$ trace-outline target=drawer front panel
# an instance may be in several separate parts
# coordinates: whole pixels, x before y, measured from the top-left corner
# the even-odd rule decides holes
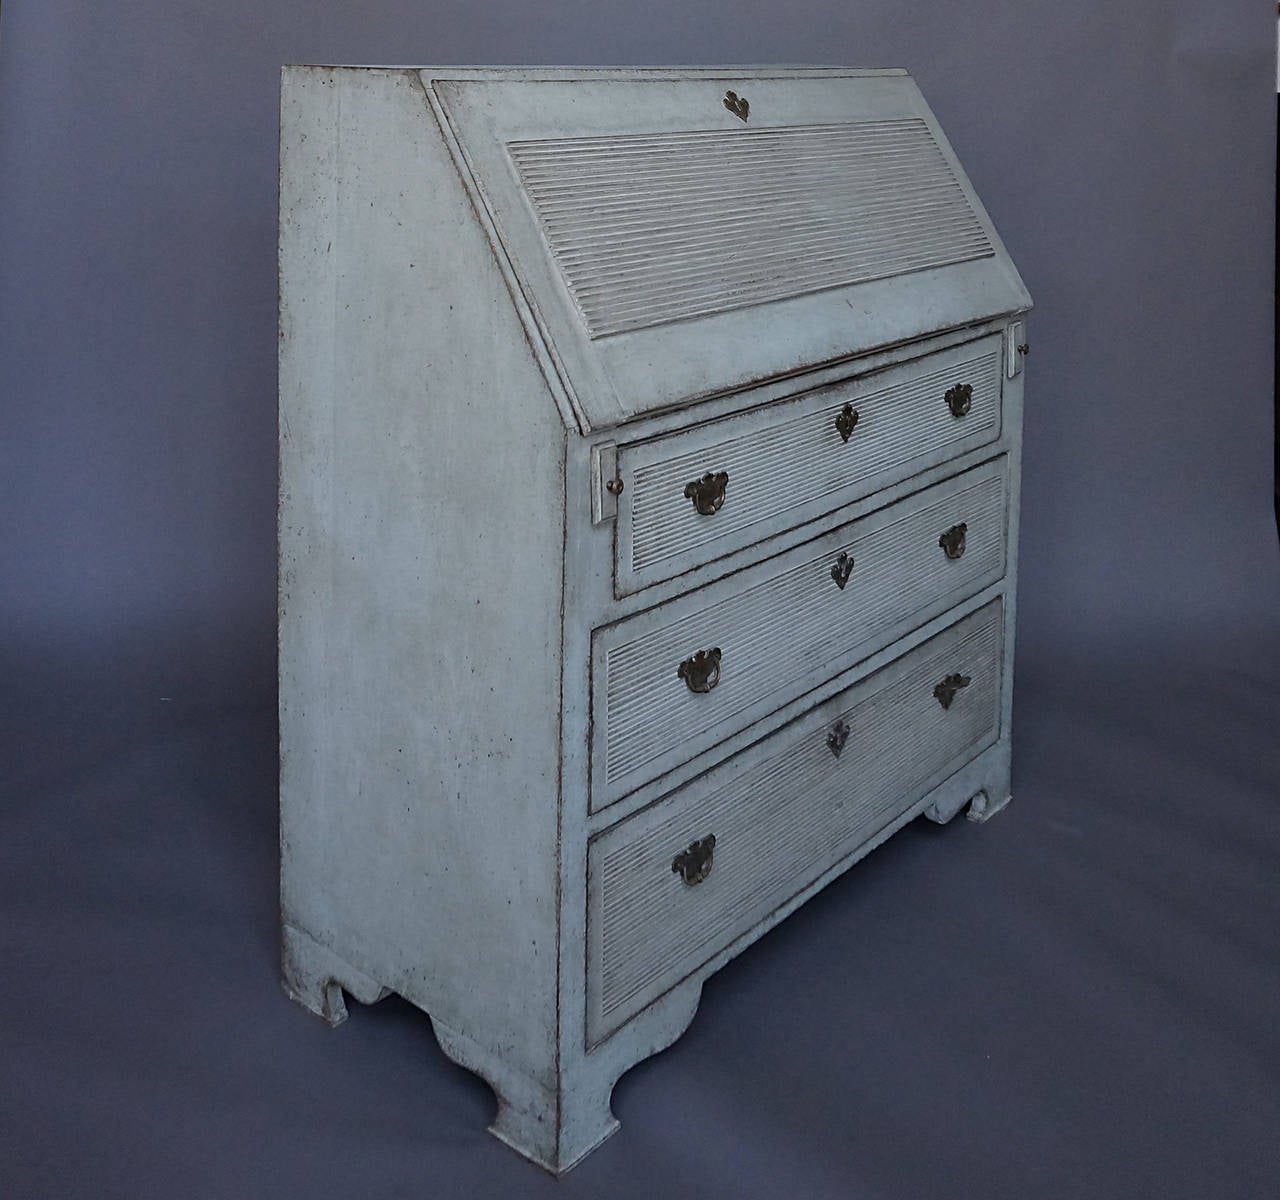
[[[903,634],[1001,577],[1005,563],[1007,460],[1002,456],[747,570],[596,633],[593,639],[593,810],[599,809],[701,752],[852,665]],[[943,533],[965,524],[963,552],[953,559],[939,543]],[[718,665],[711,667],[706,656],[718,651]],[[842,588],[832,572],[847,571]]]
[[[618,593],[625,594],[696,567],[995,440],[1001,432],[1001,338],[997,335],[860,379],[825,388],[804,397],[687,432],[619,448],[619,471],[625,485],[619,504],[615,575]],[[728,475],[721,505],[712,513],[701,512],[685,491],[690,483],[723,473]],[[946,401],[952,388],[966,389],[967,412],[956,417]],[[837,424],[847,404],[857,418],[845,441]]]
[[[660,803],[598,836],[590,846],[588,893],[588,1041],[598,1041],[758,923],[779,906],[916,804],[929,790],[994,741],[999,733],[1003,614],[997,600]],[[946,708],[934,690],[957,674],[969,682],[951,693]],[[849,730],[837,757],[828,740],[840,722]],[[693,862],[695,883],[687,883],[678,868]]]

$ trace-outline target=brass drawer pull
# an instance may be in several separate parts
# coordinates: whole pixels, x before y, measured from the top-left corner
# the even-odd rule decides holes
[[[720,509],[723,504],[728,477],[727,472],[712,473],[708,472],[701,479],[687,483],[684,489],[684,496],[692,501],[697,512],[702,515],[712,515]]]
[[[708,693],[718,684],[720,677],[721,650],[716,647],[706,651],[699,651],[691,657],[681,662],[677,672],[678,677],[684,680],[689,690],[695,693]]]
[[[936,685],[933,691],[934,696],[945,710],[950,708],[958,692],[971,684],[971,677],[958,673],[954,673],[949,675]]]
[[[835,419],[835,427],[843,442],[847,443],[859,419],[859,413],[847,402]]]
[[[961,558],[965,552],[966,544],[967,523],[962,522],[947,529],[939,538],[938,544],[944,551],[948,559],[956,560]]]
[[[839,589],[844,590],[854,566],[854,558],[846,552],[841,552],[831,569],[830,574]]]
[[[962,383],[954,386],[947,390],[944,398],[954,418],[960,418],[966,415],[971,408],[973,389],[969,383]]]
[[[834,757],[839,758],[850,734],[850,728],[843,719],[838,719],[828,732],[826,743]]]
[[[674,857],[671,866],[672,872],[680,875],[686,885],[693,886],[705,880],[712,870],[714,850],[716,843],[715,834],[710,834],[705,837],[695,841]]]

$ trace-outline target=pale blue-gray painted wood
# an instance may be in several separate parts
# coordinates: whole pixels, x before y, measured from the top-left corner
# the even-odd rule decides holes
[[[904,73],[834,69],[436,69],[295,67],[283,72],[281,117],[280,590],[281,833],[284,976],[289,994],[334,1024],[345,1016],[344,993],[369,1004],[394,990],[428,1013],[445,1052],[492,1084],[500,1104],[492,1132],[553,1172],[565,1170],[616,1128],[608,1097],[620,1073],[677,1038],[694,1014],[702,980],[912,817],[988,816],[1007,801],[1023,373],[1009,325],[1031,302],[915,85]],[[697,612],[698,634],[734,647],[715,690],[690,696],[661,632]],[[972,686],[947,710],[915,686],[978,629]],[[731,479],[720,514],[701,518],[672,484],[732,453]],[[733,228],[703,219],[706,173],[758,178]],[[719,813],[722,837],[707,881],[690,887],[670,860]],[[918,514],[973,519],[973,557],[951,565]],[[642,769],[607,773],[612,727],[648,746]],[[675,958],[646,960],[673,913],[698,932]],[[865,569],[842,595],[825,562],[847,540]],[[953,417],[941,394],[952,375],[975,386],[971,413]],[[824,759],[827,727],[839,716],[853,724],[847,759]],[[610,693],[604,655],[630,643],[641,656]],[[847,445],[824,426],[846,401],[866,409]],[[671,173],[670,209],[636,197],[654,170]],[[691,741],[660,732],[683,705],[707,734]],[[856,602],[829,648],[812,632]],[[845,184],[861,197],[866,227],[838,205]],[[746,124],[721,102],[730,88],[751,102]],[[811,576],[822,595],[785,598]],[[761,814],[750,828],[733,823],[738,807]],[[733,671],[754,661],[751,690]],[[922,206],[903,206],[915,178]],[[742,269],[753,253],[770,271]]]

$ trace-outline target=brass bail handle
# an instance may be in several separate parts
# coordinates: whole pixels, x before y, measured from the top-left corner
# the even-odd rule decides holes
[[[691,843],[686,849],[678,853],[674,858],[671,865],[672,872],[679,874],[686,885],[693,886],[705,880],[712,870],[716,838],[714,834],[708,835]]]
[[[683,496],[692,501],[695,509],[700,515],[712,516],[723,506],[729,476],[727,472],[707,472],[701,478],[689,482],[684,486]]]
[[[678,667],[677,676],[684,680],[690,692],[697,693],[707,693],[714,689],[720,680],[721,670],[721,650],[717,646],[707,650],[701,650],[681,662]]]
[[[970,676],[958,673],[953,673],[948,675],[934,687],[933,694],[944,710],[949,710],[959,691],[969,686],[972,681]]]
[[[964,555],[966,549],[967,535],[967,522],[962,522],[949,528],[939,537],[938,546],[944,550],[947,559],[958,560]]]
[[[971,408],[973,393],[972,385],[965,383],[954,386],[947,390],[944,398],[953,417],[958,419],[968,414]]]

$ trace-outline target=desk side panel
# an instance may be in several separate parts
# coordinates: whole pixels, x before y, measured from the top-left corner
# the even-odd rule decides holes
[[[415,73],[290,67],[282,79],[280,435],[280,678],[282,902],[283,921],[366,976],[428,1010],[437,1022],[538,1089],[555,1090],[555,1051],[564,429]]]

